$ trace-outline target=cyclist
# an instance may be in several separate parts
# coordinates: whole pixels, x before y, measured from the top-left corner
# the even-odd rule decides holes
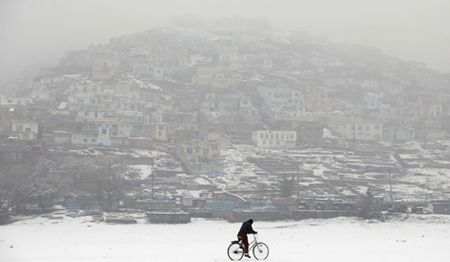
[[[248,258],[250,258],[250,255],[248,253],[249,244],[248,241],[247,234],[257,234],[257,232],[253,230],[252,226],[253,222],[253,219],[249,219],[249,220],[244,222],[241,227],[238,233],[238,239],[241,240],[244,245],[244,255]]]

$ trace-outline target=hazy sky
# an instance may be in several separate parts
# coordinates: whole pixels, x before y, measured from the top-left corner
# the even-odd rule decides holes
[[[360,44],[378,48],[387,54],[403,59],[425,62],[429,67],[446,73],[450,72],[450,0],[266,0],[0,0],[0,78],[16,74],[31,67],[36,67],[55,60],[68,50],[85,48],[91,43],[105,42],[111,37],[140,31],[169,22],[173,16],[188,14],[209,17],[232,16],[236,15],[246,17],[268,16],[274,26],[298,28],[316,35],[326,35],[333,41]]]

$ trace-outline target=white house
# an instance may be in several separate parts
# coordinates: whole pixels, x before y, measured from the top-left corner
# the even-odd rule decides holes
[[[33,140],[37,139],[39,132],[39,125],[37,122],[33,121],[13,121],[11,127],[11,135],[17,137],[22,140]]]
[[[83,108],[76,112],[76,121],[112,121],[116,119],[116,114],[111,111],[97,111],[97,108],[93,107],[91,108]]]
[[[108,146],[112,146],[111,135],[111,129],[110,127],[106,125],[101,124],[95,129],[86,130],[79,132],[73,133],[71,137],[71,144],[76,145],[91,145]]]
[[[252,140],[257,147],[264,148],[288,148],[296,146],[297,137],[297,133],[294,131],[272,130],[260,130],[252,132]]]
[[[430,104],[426,109],[426,115],[431,118],[440,117],[444,114],[444,110],[442,105],[440,104]]]
[[[377,141],[383,139],[383,127],[382,123],[366,121],[360,119],[352,118],[334,118],[329,121],[329,126],[332,130],[340,135],[346,139],[352,140],[363,141]]]
[[[264,98],[266,104],[271,108],[280,108],[288,106],[296,106],[300,111],[304,111],[305,106],[304,101],[304,96],[300,91],[296,90],[286,87],[276,87],[272,88],[264,87],[259,87],[258,90],[259,94]]]
[[[33,103],[33,99],[28,97],[15,97],[17,98],[3,96],[1,97],[0,98],[0,105],[13,106],[25,106]]]

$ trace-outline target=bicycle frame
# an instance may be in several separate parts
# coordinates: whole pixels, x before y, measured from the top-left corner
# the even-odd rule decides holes
[[[253,238],[254,238],[249,244],[249,250],[251,250],[256,246],[258,242],[257,241],[256,234],[253,234]]]

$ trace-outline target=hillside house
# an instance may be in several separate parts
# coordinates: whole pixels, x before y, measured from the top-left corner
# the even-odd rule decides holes
[[[39,125],[36,121],[26,120],[13,120],[11,126],[11,136],[16,137],[21,140],[34,140],[38,139],[40,134]]]
[[[355,118],[336,117],[328,120],[328,125],[332,130],[340,135],[346,139],[350,140],[361,141],[380,141],[383,137],[383,127],[382,123],[367,121]]]
[[[263,148],[290,148],[296,146],[297,137],[297,133],[294,131],[272,130],[260,130],[252,132],[252,140],[254,144],[258,147]]]

